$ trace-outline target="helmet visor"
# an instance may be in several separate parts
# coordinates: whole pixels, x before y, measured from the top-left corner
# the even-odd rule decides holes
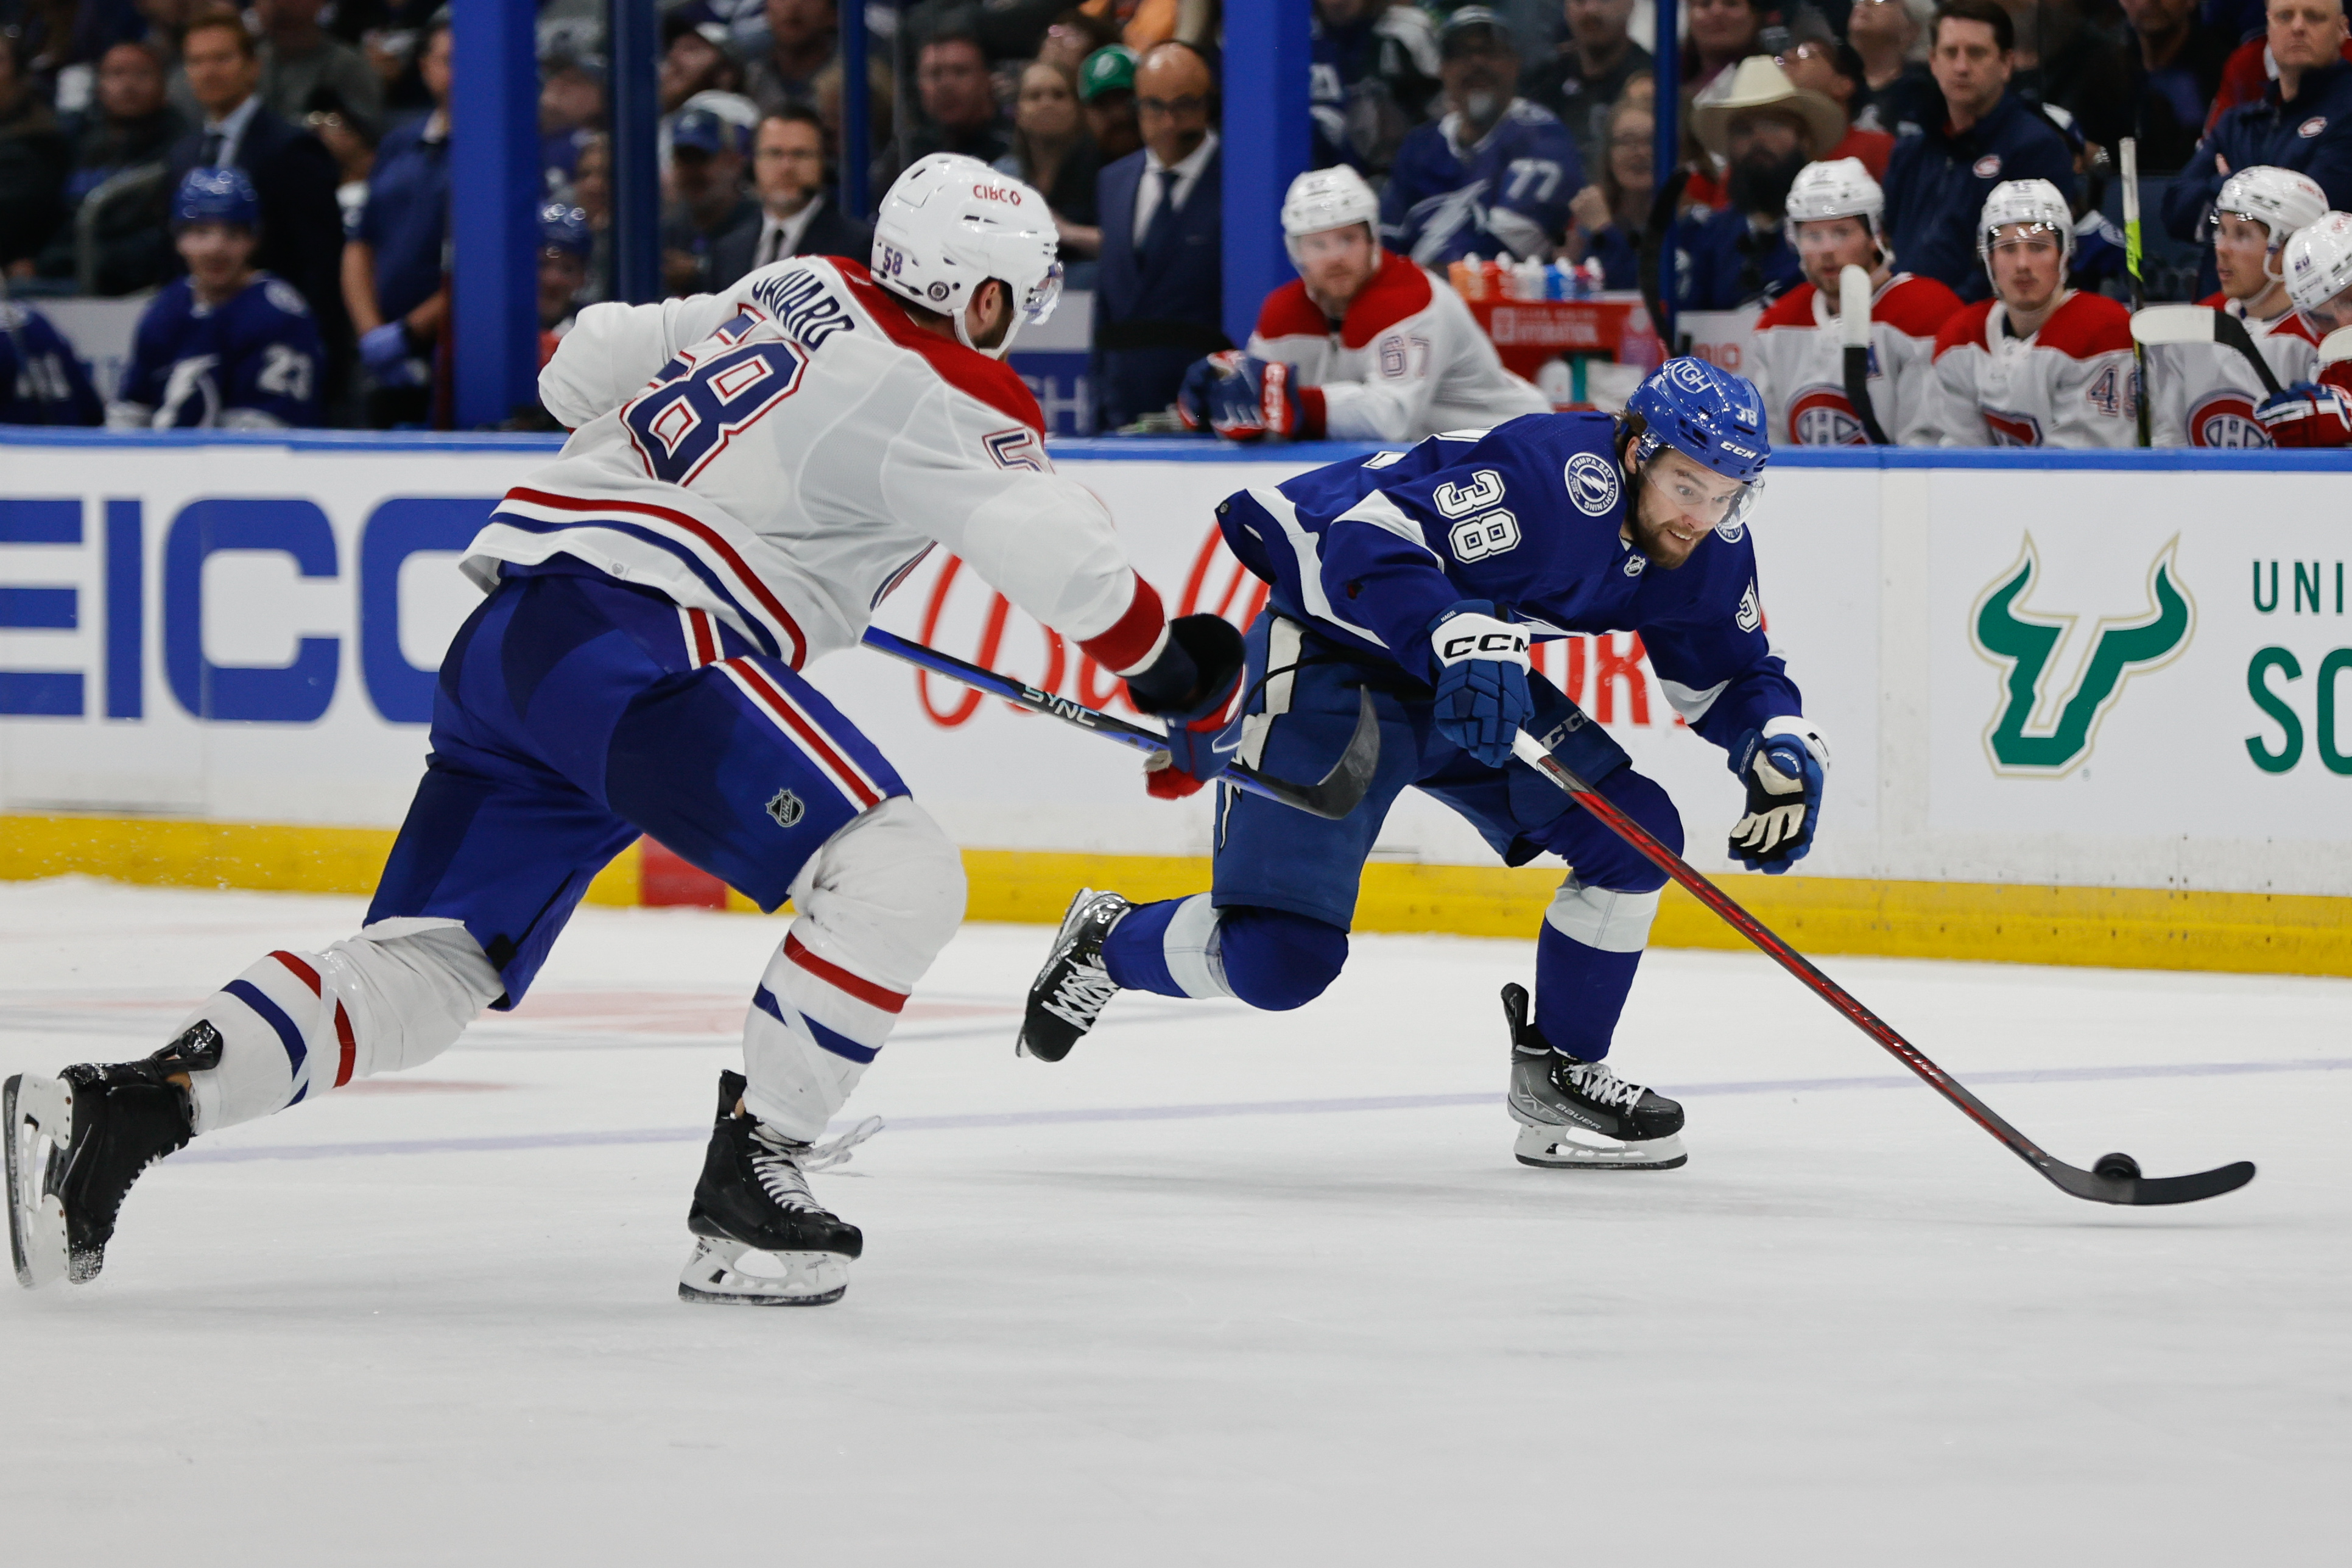
[[[1038,281],[1030,287],[1021,304],[1021,312],[1025,321],[1040,325],[1051,317],[1060,298],[1065,273],[1064,266],[1057,260],[1051,264]]]
[[[1640,473],[1644,485],[1657,492],[1659,498],[1675,511],[1717,529],[1743,527],[1762,481],[1740,482],[1717,475],[1672,446],[1662,444],[1655,455],[1642,464]]]

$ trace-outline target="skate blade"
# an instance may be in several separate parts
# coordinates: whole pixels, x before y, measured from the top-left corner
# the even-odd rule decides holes
[[[1673,1169],[1685,1165],[1687,1156],[1678,1133],[1654,1139],[1633,1141],[1612,1139],[1581,1129],[1549,1125],[1522,1127],[1516,1141],[1515,1155],[1520,1164],[1543,1168]]]
[[[846,1291],[848,1260],[838,1253],[820,1251],[764,1252],[733,1241],[698,1238],[696,1249],[681,1272],[678,1288],[680,1300],[708,1303],[773,1306],[808,1306],[826,1304],[840,1299]],[[753,1272],[739,1266],[746,1257],[755,1257],[774,1264],[781,1272]]]
[[[20,1073],[9,1078],[0,1094],[0,1121],[7,1134],[5,1155],[12,1259],[19,1284],[34,1290],[65,1277],[70,1270],[65,1216],[61,1199],[45,1190],[45,1178],[56,1154],[69,1146],[71,1135],[71,1092],[62,1080]]]

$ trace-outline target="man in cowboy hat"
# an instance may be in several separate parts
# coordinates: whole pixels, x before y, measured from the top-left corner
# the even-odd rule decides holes
[[[1801,263],[1785,235],[1787,196],[1799,171],[1845,136],[1845,116],[1832,100],[1819,92],[1796,87],[1770,57],[1752,56],[1741,61],[1721,94],[1703,94],[1693,115],[1694,134],[1724,168],[1730,206],[1720,213],[1700,209],[1681,222],[1677,237],[1677,301],[1684,309],[1727,309],[1774,299],[1802,279]]]

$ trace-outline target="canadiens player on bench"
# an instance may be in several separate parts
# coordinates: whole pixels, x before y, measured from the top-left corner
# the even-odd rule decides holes
[[[1219,353],[1189,369],[1177,404],[1186,425],[1245,442],[1265,436],[1411,442],[1444,430],[1488,426],[1521,414],[1550,412],[1549,401],[1531,383],[1507,371],[1466,306],[1452,290],[1410,259],[1384,249],[1378,239],[1379,199],[1355,170],[1340,166],[1301,173],[1288,187],[1281,214],[1288,252],[1301,277],[1267,296],[1246,351]]]
[[[1937,430],[1943,446],[2129,447],[2137,439],[2136,373],[2127,309],[2116,301],[2066,287],[2074,247],[2074,214],[2057,187],[2045,180],[2008,181],[1993,188],[1980,211],[1977,246],[1992,285],[1993,298],[1964,308],[1947,320],[1937,340]]]
[[[1125,676],[1138,706],[1185,723],[1233,706],[1244,658],[1240,632],[1206,615],[1166,623],[1158,594],[1129,568],[1101,504],[1046,462],[1037,403],[1001,359],[1020,322],[1050,311],[1060,284],[1054,223],[1040,193],[968,158],[935,154],[903,173],[884,201],[868,268],[839,258],[795,258],[754,270],[721,295],[586,309],[541,378],[542,399],[574,432],[560,458],[507,495],[463,563],[488,593],[442,662],[427,768],[360,934],[320,952],[272,952],[206,999],[155,1057],[7,1082],[12,1240],[24,1282],[96,1275],[123,1195],[139,1171],[190,1139],[436,1057],[483,1008],[519,1001],[594,873],[644,831],[772,909],[792,898],[796,916],[751,996],[741,1073],[721,1074],[715,1125],[688,1220],[696,1242],[678,1289],[692,1300],[803,1304],[838,1298],[863,1238],[813,1197],[803,1166],[963,913],[960,855],[867,738],[799,674],[807,662],[856,643],[873,604],[933,547],[953,549],[1018,605]]]
[[[1667,696],[1697,734],[1725,748],[1748,798],[1730,851],[1752,869],[1782,873],[1811,845],[1830,754],[1764,632],[1748,510],[1769,455],[1762,406],[1749,384],[1696,359],[1675,358],[1640,385],[1621,419],[1595,413],[1524,416],[1486,432],[1455,432],[1232,496],[1217,508],[1224,540],[1273,591],[1251,632],[1248,699],[1211,745],[1236,745],[1240,760],[1292,777],[1320,777],[1349,742],[1363,690],[1373,695],[1381,727],[1381,763],[1367,795],[1346,819],[1327,822],[1227,788],[1219,805],[1212,893],[1139,906],[1112,892],[1080,891],[1030,996],[1021,1047],[1047,1061],[1064,1057],[1122,988],[1296,1009],[1318,996],[1343,967],[1361,868],[1395,797],[1415,785],[1465,815],[1508,864],[1552,852],[1572,866],[1538,933],[1534,1017],[1520,987],[1505,988],[1513,1056],[1509,1111],[1522,1125],[1517,1154],[1528,1165],[1656,1169],[1684,1164],[1680,1106],[1614,1074],[1606,1058],[1666,876],[1510,752],[1522,727],[1670,847],[1684,842],[1675,806],[1569,698],[1528,673],[1530,638],[1628,630],[1641,632]]]
[[[2326,350],[2342,350],[2329,340],[2352,326],[2352,214],[2330,211],[2289,238],[2283,255],[2289,295]],[[2352,359],[2339,358],[2320,365],[2312,378],[2291,382],[2259,406],[2255,413],[2273,444],[2280,447],[2340,447],[2352,444]]]
[[[2239,318],[2282,386],[2312,379],[2317,363],[2317,336],[2289,298],[2283,273],[2283,254],[2291,236],[2322,218],[2327,203],[2323,189],[2305,174],[2285,168],[2258,166],[2235,172],[2223,184],[2208,220],[2221,290],[2199,303]],[[2236,349],[2219,343],[2150,345],[2148,352],[2153,444],[2159,446],[2257,447],[2272,444],[2254,413],[2267,393],[2255,370]]]

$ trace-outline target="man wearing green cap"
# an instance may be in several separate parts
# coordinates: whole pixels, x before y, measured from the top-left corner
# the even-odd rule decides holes
[[[1122,45],[1111,45],[1097,50],[1084,59],[1079,75],[1079,94],[1091,136],[1101,152],[1102,162],[1107,164],[1139,151],[1142,145],[1134,100],[1134,79],[1138,56]]]

